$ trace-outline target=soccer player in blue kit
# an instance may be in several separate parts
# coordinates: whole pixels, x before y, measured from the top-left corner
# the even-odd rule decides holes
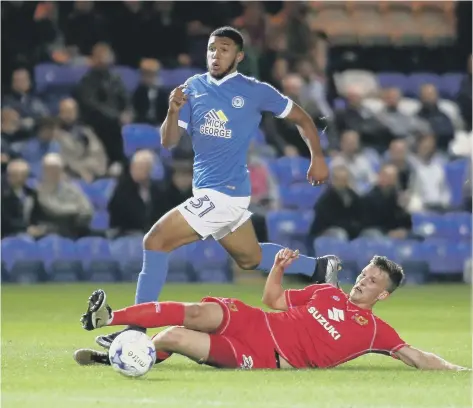
[[[316,127],[310,116],[298,105],[269,85],[237,72],[237,65],[244,59],[242,34],[231,27],[223,27],[214,31],[209,38],[207,54],[208,73],[194,76],[171,92],[167,116],[161,127],[161,143],[166,148],[176,146],[185,130],[191,138],[195,154],[193,184],[193,197],[189,199],[163,216],[146,235],[143,242],[144,250],[143,266],[138,279],[135,303],[143,303],[157,300],[167,276],[169,253],[179,247],[211,236],[221,244],[242,269],[269,271],[276,255],[283,247],[269,243],[258,243],[248,209],[250,203],[251,189],[246,160],[251,137],[258,129],[263,112],[269,112],[279,118],[293,122],[306,142],[311,154],[311,161],[307,174],[308,180],[314,187],[327,181],[329,172],[322,152]],[[316,281],[322,281],[328,270],[341,267],[339,259],[332,255],[316,258],[299,255],[286,272],[306,275]],[[107,349],[119,332],[97,337],[96,342]]]

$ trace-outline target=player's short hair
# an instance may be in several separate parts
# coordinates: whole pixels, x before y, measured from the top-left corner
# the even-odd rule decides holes
[[[243,36],[240,31],[232,27],[228,26],[224,26],[217,29],[213,31],[210,35],[211,38],[213,36],[218,37],[226,37],[232,39],[238,47],[239,51],[243,51],[244,45],[244,41]]]
[[[370,262],[370,263],[388,274],[391,283],[387,289],[388,292],[391,293],[398,288],[403,281],[405,276],[402,268],[400,265],[384,256],[379,256],[375,255]]]

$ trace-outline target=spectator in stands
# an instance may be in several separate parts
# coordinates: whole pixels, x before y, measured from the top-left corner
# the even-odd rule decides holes
[[[379,173],[377,183],[369,193],[362,198],[363,218],[363,228],[362,235],[372,237],[381,237],[386,235],[392,238],[401,239],[406,239],[412,227],[411,217],[400,203],[402,200],[398,186],[398,172],[396,166],[389,164],[384,164]]]
[[[4,108],[1,112],[1,136],[2,150],[1,148],[2,156],[2,174],[4,170],[3,165],[8,162],[8,158],[14,158],[19,156],[13,147],[31,136],[30,133],[20,128],[20,116],[15,110],[8,108]]]
[[[272,67],[271,72],[271,77],[268,81],[275,87],[280,90],[282,89],[282,82],[284,78],[288,75],[289,71],[289,63],[287,59],[279,57],[281,58],[276,59]]]
[[[44,156],[43,163],[42,177],[37,189],[39,205],[41,209],[40,223],[45,225],[48,233],[56,233],[63,236],[75,238],[86,235],[89,230],[88,226],[91,220],[93,213],[93,207],[83,192],[74,184],[66,179],[64,171],[64,164],[62,158],[57,154],[51,153]]]
[[[59,107],[59,118],[61,128],[58,135],[58,139],[61,149],[61,154],[64,160],[67,173],[73,177],[79,177],[86,181],[90,182],[97,178],[102,177],[106,174],[107,168],[107,158],[102,144],[93,130],[89,127],[84,125],[79,121],[78,108],[76,101],[70,97],[61,101]]]
[[[472,129],[472,65],[472,55],[470,55],[468,61],[468,67],[467,72],[464,77],[460,85],[459,92],[457,96],[457,100],[460,110],[462,116],[466,126],[466,130],[471,131]]]
[[[472,179],[471,181],[472,175],[472,163],[471,159],[469,159],[467,168],[464,177],[463,200],[463,210],[467,211],[471,213],[472,211]]]
[[[270,172],[266,163],[258,153],[253,144],[251,144],[248,156],[248,168],[252,189],[251,200],[249,209],[253,214],[252,219],[256,234],[260,242],[267,242],[267,233],[265,217],[268,211],[280,208],[278,185],[274,177]]]
[[[340,153],[332,160],[331,165],[333,167],[344,166],[349,170],[351,178],[351,184],[354,190],[358,194],[362,194],[368,190],[377,178],[372,164],[366,154],[363,153],[360,144],[359,135],[356,131],[348,130],[342,133],[340,144]]]
[[[66,45],[76,47],[82,55],[90,55],[95,44],[108,41],[110,32],[108,22],[95,8],[94,1],[74,1],[74,9],[67,19],[63,28],[65,36]],[[126,31],[125,26],[122,30]]]
[[[115,51],[117,58],[117,62],[121,65],[129,66],[134,68],[138,66],[140,60],[145,54],[146,43],[151,40],[152,44],[156,41],[147,38],[144,28],[147,18],[147,12],[142,1],[123,1],[116,6],[117,12],[111,22],[112,46]]]
[[[48,114],[48,110],[41,100],[35,97],[32,92],[30,74],[25,68],[19,68],[14,71],[12,76],[11,93],[6,96],[3,101],[3,107],[12,108],[20,114],[21,120],[21,128],[24,130],[29,131],[33,129],[38,119]]]
[[[362,143],[365,147],[372,147],[381,152],[386,150],[392,138],[388,130],[375,116],[371,111],[362,105],[362,91],[357,85],[352,85],[347,88],[345,96],[348,106],[344,109],[336,112],[336,123],[337,129],[341,132],[348,130],[354,130],[360,134]]]
[[[404,192],[407,190],[410,184],[410,180],[412,173],[412,163],[407,143],[405,139],[394,139],[391,143],[388,151],[386,155],[386,164],[392,164],[397,168],[399,185],[400,190]]]
[[[154,125],[161,124],[166,117],[168,106],[169,93],[159,86],[159,75],[160,65],[158,61],[153,59],[145,59],[141,61],[140,69],[141,75],[140,83],[133,95],[132,101],[134,110],[135,122],[140,123],[146,123]]]
[[[454,129],[451,119],[442,111],[441,111],[438,105],[438,92],[434,85],[430,84],[426,84],[421,87],[420,98],[422,105],[418,113],[418,115],[429,123],[437,140],[437,148],[447,152],[450,141],[454,138]]]
[[[414,159],[413,173],[411,187],[411,201],[410,206],[411,212],[431,210],[444,211],[449,207],[451,195],[446,178],[444,166],[445,162],[436,150],[436,140],[433,135],[428,134],[421,137],[416,148],[416,155]]]
[[[153,39],[153,41],[145,40],[145,49],[144,56],[158,59],[163,66],[173,68],[180,66],[189,66],[192,62],[189,52],[191,48],[183,17],[176,9],[178,6],[174,1],[154,1],[150,12],[143,28],[145,34],[144,39]]]
[[[45,117],[39,120],[37,137],[26,142],[20,147],[20,154],[29,164],[31,168],[31,173],[36,177],[38,177],[41,171],[42,162],[45,155],[52,153],[60,153],[60,145],[58,141],[59,128],[59,124],[56,119],[49,117]]]
[[[192,196],[192,163],[185,161],[174,162],[171,177],[171,182],[166,191],[166,205],[168,205],[165,211],[169,211],[177,206]]]
[[[1,220],[2,226],[1,231],[2,237],[24,233],[28,233],[33,236],[37,237],[45,233],[44,227],[37,225],[39,210],[36,191],[25,184],[29,174],[29,168],[28,163],[20,159],[12,160],[12,161],[8,164],[7,171],[7,176],[2,183],[2,192],[1,199],[2,203],[1,210]]]
[[[255,48],[259,53],[262,52],[266,45],[267,38],[268,24],[269,23],[268,18],[265,13],[264,3],[258,2],[243,2],[243,13],[233,21],[232,26],[240,30],[247,32],[250,41],[253,48]]]
[[[321,235],[330,236],[334,236],[343,239],[352,239],[357,237],[361,229],[362,211],[361,199],[357,194],[350,186],[350,171],[345,167],[339,166],[331,169],[331,183],[326,190],[321,196],[315,206],[315,219],[311,227],[311,235],[316,237]]]
[[[428,132],[430,129],[428,123],[415,116],[407,115],[399,111],[399,103],[402,97],[401,91],[397,88],[388,88],[383,90],[382,97],[384,104],[384,109],[376,115],[377,117],[382,124],[388,129],[393,138],[405,138],[412,142],[413,142],[416,135],[420,132]]]
[[[131,122],[132,116],[129,107],[128,95],[124,84],[120,76],[112,72],[111,68],[114,62],[114,56],[110,47],[106,44],[101,43],[94,46],[92,56],[92,67],[81,80],[77,89],[78,101],[84,121],[92,126],[105,147],[107,155],[112,163],[123,161],[123,146],[120,126]]]
[[[142,234],[150,228],[166,211],[169,207],[167,193],[159,183],[151,179],[151,174],[155,158],[153,152],[147,151],[138,151],[131,160],[129,173],[124,173],[118,183],[112,197],[108,205],[108,209],[110,214],[110,227],[116,231],[120,235],[124,235],[138,233]]]

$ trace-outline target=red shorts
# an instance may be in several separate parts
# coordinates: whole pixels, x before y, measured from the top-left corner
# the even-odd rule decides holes
[[[260,369],[273,369],[278,368],[275,345],[267,325],[266,320],[265,313],[260,309],[249,306],[237,299],[229,298],[206,297],[202,299],[202,303],[211,302],[221,304],[224,314],[223,320],[220,326],[213,334],[224,338],[230,345],[237,363],[236,367],[225,367],[229,368]]]

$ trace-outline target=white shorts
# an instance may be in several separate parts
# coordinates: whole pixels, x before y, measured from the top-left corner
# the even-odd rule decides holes
[[[248,209],[251,197],[233,197],[222,193],[212,189],[195,189],[193,192],[193,197],[180,204],[177,208],[192,228],[201,236],[203,240],[210,236],[217,240],[221,239],[238,228],[251,217],[252,213]]]

